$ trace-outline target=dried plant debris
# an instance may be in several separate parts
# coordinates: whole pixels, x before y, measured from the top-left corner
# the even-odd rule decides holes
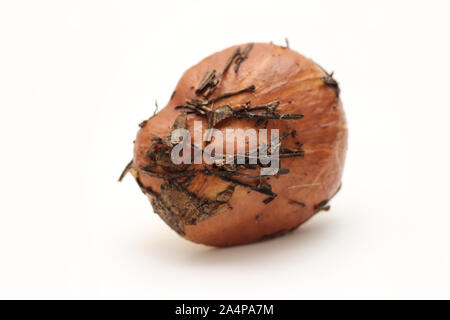
[[[187,113],[193,113],[199,116],[207,117],[208,121],[208,129],[213,128],[220,122],[226,119],[234,118],[235,119],[246,119],[269,120],[275,119],[278,120],[282,119],[285,120],[295,120],[303,118],[303,114],[281,114],[275,113],[275,111],[280,102],[276,101],[270,102],[266,104],[254,106],[250,106],[250,101],[244,103],[233,107],[226,105],[219,106],[213,110],[208,107],[209,103],[203,101],[188,99],[185,105],[176,106],[177,109],[186,109],[190,111]],[[258,113],[253,111],[259,111],[264,109],[264,113]],[[239,93],[244,92],[241,89]]]
[[[326,199],[322,201],[314,206],[314,213],[317,213],[321,211],[329,211],[330,209],[330,205],[328,205],[329,201],[331,201],[332,197],[333,199],[337,193],[341,190],[342,184],[343,183],[341,183],[335,193],[328,199]]]
[[[170,159],[170,152],[174,146],[170,140],[171,133],[166,138],[154,137],[152,144],[147,152],[148,157],[153,163],[146,167],[137,169],[139,173],[152,177],[164,179],[166,181],[161,187],[161,193],[153,197],[152,203],[156,212],[160,215],[162,219],[176,231],[182,235],[184,225],[194,224],[204,219],[212,216],[227,208],[226,204],[231,196],[236,186],[243,187],[267,196],[263,201],[266,205],[278,196],[273,192],[270,184],[266,180],[271,176],[264,176],[259,173],[253,174],[239,172],[243,169],[250,170],[257,170],[265,166],[261,163],[251,164],[249,160],[254,157],[258,160],[257,155],[260,150],[233,155],[233,157],[242,157],[246,160],[244,164],[227,164],[227,159],[225,155],[214,154],[215,158],[226,160],[200,169],[191,169],[187,166],[180,167],[173,164]],[[209,127],[214,128],[220,121],[232,117],[236,119],[252,119],[256,118],[273,119],[301,119],[303,115],[288,115],[275,113],[278,101],[252,107],[248,103],[235,110],[228,106],[220,106],[214,111],[207,107],[208,103],[202,100],[196,100],[190,99],[187,110],[193,111],[200,116],[207,117]],[[215,176],[231,185],[226,197],[221,193],[215,201],[199,198],[194,194],[187,191],[190,183],[197,174],[203,174],[207,176]],[[304,150],[281,146],[281,141],[287,137],[292,136],[293,132],[287,132],[280,137],[280,143],[274,146],[270,145],[260,146],[260,148],[265,148],[271,155],[272,147],[278,148],[280,158],[297,157],[304,157]],[[186,120],[187,112],[182,112],[174,122],[171,132],[177,128],[187,128]],[[288,168],[280,168],[276,176],[290,173]],[[204,151],[193,145],[194,153],[200,153]],[[240,179],[247,179],[256,180],[256,183],[245,182]],[[154,171],[155,168],[164,168],[164,173]],[[265,113],[254,113],[261,110]]]
[[[144,120],[140,123],[139,124],[140,129],[141,128],[145,127],[146,123],[147,125],[148,120]]]
[[[333,78],[334,72],[329,73],[321,66],[317,63],[315,61],[315,63],[326,75],[320,79],[324,82],[324,84],[330,87],[335,91],[336,95],[336,100],[338,100],[340,93],[340,88],[338,82]]]
[[[237,95],[248,92],[251,92],[255,90],[255,86],[254,85],[250,85],[249,87],[236,91],[223,94],[215,98],[211,99],[206,103],[208,104],[212,104],[217,102],[220,100]]]
[[[241,64],[244,60],[248,58],[250,52],[253,47],[252,42],[244,48],[242,52],[239,47],[234,51],[232,55],[228,58],[222,71],[218,73],[215,69],[206,72],[196,89],[195,92],[197,95],[201,95],[206,98],[210,96],[216,89],[233,62],[235,61],[236,64],[235,69],[236,74],[239,69]]]
[[[153,118],[157,113],[159,108],[158,105],[157,101],[155,99],[155,110],[152,116],[147,120],[145,120],[140,123],[139,122],[139,127],[141,128],[145,127],[145,126],[149,120]],[[174,91],[172,95],[176,92]]]
[[[133,168],[133,160],[128,164],[120,176],[119,181],[129,172],[133,173],[142,192],[151,196],[154,209],[167,224],[179,234],[184,235],[184,225],[193,225],[229,208],[228,202],[231,198],[236,187],[242,187],[267,196],[263,201],[266,205],[277,197],[268,181],[271,176],[261,175],[260,170],[268,166],[259,161],[257,156],[263,147],[269,156],[273,152],[272,148],[278,148],[279,159],[305,156],[300,142],[296,142],[297,149],[290,148],[280,144],[288,136],[295,138],[297,134],[295,130],[284,133],[280,138],[280,142],[276,145],[270,144],[259,146],[258,150],[232,155],[236,163],[237,156],[245,159],[245,164],[229,164],[228,160],[226,155],[214,154],[215,159],[221,158],[226,161],[220,161],[201,167],[194,167],[187,164],[175,165],[171,160],[170,155],[173,148],[178,143],[172,141],[172,132],[177,129],[187,129],[187,115],[192,114],[205,118],[208,124],[208,129],[215,128],[218,124],[227,119],[248,120],[257,120],[255,125],[266,124],[271,120],[298,120],[303,118],[303,114],[285,114],[277,113],[277,109],[280,104],[278,100],[253,106],[250,101],[231,106],[226,104],[216,106],[223,99],[247,93],[253,93],[256,89],[254,85],[234,91],[211,97],[230,67],[235,63],[234,70],[236,74],[251,52],[254,44],[248,44],[243,49],[237,48],[227,60],[222,71],[218,72],[214,69],[205,73],[195,90],[196,97],[186,99],[185,104],[176,106],[181,112],[174,122],[170,131],[166,137],[153,137],[152,142],[146,154],[149,160],[149,165],[141,168]],[[200,174],[207,176],[215,176],[228,183],[228,189],[217,194],[214,200],[198,197],[195,193],[189,192],[188,188],[195,177]],[[161,185],[159,193],[144,187],[139,179],[141,175],[165,180]],[[337,83],[333,80],[332,73],[322,80],[328,85],[338,90]],[[289,173],[289,168],[280,168],[275,177]],[[194,154],[203,155],[204,151],[192,144]],[[316,211],[324,210],[325,203],[321,203],[314,207]],[[304,208],[305,203],[290,201],[290,203]],[[141,129],[147,124],[147,120],[140,124]],[[249,161],[256,157],[256,164]],[[211,137],[207,137],[205,141],[210,141]]]
[[[211,200],[204,198],[198,198],[195,194],[188,192],[183,185],[176,183],[165,183],[161,185],[161,193],[152,199],[152,204],[155,210],[160,216],[173,230],[182,235],[184,234],[184,225],[193,225],[216,214],[217,214],[228,208],[228,202],[234,192],[234,186],[218,194],[216,200]]]
[[[318,204],[314,206],[314,212],[316,213],[322,211],[328,211],[330,208],[330,206],[326,204],[328,204],[329,200],[327,199],[322,201]]]
[[[322,81],[328,86],[334,89],[336,93],[337,97],[339,97],[340,93],[340,89],[337,81],[333,78],[334,72],[332,72],[329,74],[328,72],[326,76],[321,78]]]
[[[126,175],[132,168],[133,160],[131,160],[126,166],[123,170],[118,180],[120,183]]]
[[[236,61],[236,64],[234,70],[237,73],[243,61],[248,58],[248,56],[253,47],[253,43],[249,43],[244,49],[242,53],[242,54],[239,55]]]

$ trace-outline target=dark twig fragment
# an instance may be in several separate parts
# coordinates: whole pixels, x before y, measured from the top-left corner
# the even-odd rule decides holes
[[[122,172],[118,180],[120,182],[122,181],[125,176],[129,171],[132,167],[133,160],[131,160],[126,166]]]
[[[240,181],[223,176],[220,176],[221,179],[236,185],[244,187],[263,194],[268,195],[272,198],[274,198],[278,195],[273,192],[272,193],[271,185],[267,183],[263,183],[257,186],[253,186],[249,184],[241,182]]]
[[[287,37],[285,37],[285,42],[286,46],[284,47],[289,48],[290,46],[289,41]]]
[[[233,92],[226,93],[219,96],[208,101],[208,104],[212,104],[222,99],[224,99],[233,96],[248,92],[251,92],[255,90],[255,86],[254,85],[250,85],[249,87]]]
[[[245,59],[247,59],[249,54],[253,47],[253,43],[251,43],[247,45],[236,61],[236,65],[234,69],[234,70],[236,74],[239,70],[240,66]]]
[[[213,69],[213,70],[206,72],[204,76],[200,82],[195,92],[197,93],[195,94],[200,94],[204,92],[207,87],[212,85],[215,78],[216,70]]]

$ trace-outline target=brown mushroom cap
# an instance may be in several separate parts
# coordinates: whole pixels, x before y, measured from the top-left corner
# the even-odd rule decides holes
[[[247,58],[240,63],[239,71],[235,71],[235,62],[226,72],[210,98],[255,85],[255,90],[223,99],[211,108],[224,104],[234,106],[250,100],[253,106],[277,100],[281,102],[275,111],[284,114],[303,114],[304,118],[296,120],[267,120],[267,129],[276,128],[280,130],[280,135],[286,132],[293,133],[283,140],[283,146],[297,148],[301,144],[305,156],[282,159],[281,167],[290,169],[288,174],[273,176],[266,180],[277,195],[272,201],[265,203],[267,196],[244,186],[229,183],[213,175],[196,174],[185,191],[159,177],[151,177],[137,171],[136,178],[142,187],[150,192],[146,194],[152,202],[155,210],[173,228],[180,234],[191,241],[213,246],[228,246],[256,241],[260,239],[285,233],[297,227],[321,209],[340,187],[347,146],[347,126],[338,88],[328,81],[332,77],[311,60],[288,48],[270,44],[256,43],[252,48]],[[166,137],[180,113],[176,106],[185,104],[186,99],[198,98],[196,87],[208,71],[223,69],[231,55],[240,47],[241,51],[246,45],[232,47],[211,55],[186,71],[179,82],[171,99],[165,108],[148,120],[138,133],[135,143],[133,168],[142,168],[152,163],[147,154],[153,137]],[[255,126],[256,120],[228,119],[219,123],[215,127],[223,132],[227,128],[261,128],[265,125]],[[193,114],[187,114],[187,129],[193,134],[193,121],[203,121],[203,129],[207,127],[206,118]],[[246,178],[238,180],[248,183],[258,182]],[[194,218],[189,220],[181,218],[188,214]],[[156,172],[165,173],[165,169],[155,168]]]

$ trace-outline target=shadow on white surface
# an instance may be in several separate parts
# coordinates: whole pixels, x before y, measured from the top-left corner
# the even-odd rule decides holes
[[[172,236],[160,237],[155,234],[149,236],[147,241],[141,247],[145,254],[155,259],[166,260],[167,263],[186,264],[193,266],[200,266],[207,267],[211,266],[244,265],[265,263],[280,256],[290,256],[294,251],[297,256],[304,251],[309,251],[315,247],[321,242],[326,241],[328,233],[337,227],[335,219],[318,219],[318,217],[315,217],[295,230],[282,236],[249,244],[223,248],[210,247],[193,243],[181,238],[176,238]],[[336,214],[334,213],[321,213],[324,214]]]

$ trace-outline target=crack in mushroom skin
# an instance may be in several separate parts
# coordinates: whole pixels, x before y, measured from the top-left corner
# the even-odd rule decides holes
[[[125,168],[132,173],[142,190],[149,198],[155,211],[172,229],[185,238],[195,242],[218,247],[242,244],[280,235],[296,228],[319,211],[328,209],[326,205],[339,188],[347,146],[347,129],[345,116],[339,96],[339,87],[333,76],[309,59],[288,48],[271,44],[255,43],[250,47],[246,45],[232,47],[211,55],[185,72],[166,107],[141,124],[135,143],[133,162]],[[288,174],[263,178],[275,196],[269,202],[265,193],[250,189],[245,185],[256,186],[261,185],[261,181],[251,176],[253,169],[244,167],[236,171],[250,175],[225,178],[210,172],[205,164],[193,164],[181,168],[167,162],[164,149],[158,142],[167,141],[174,127],[185,126],[193,137],[193,121],[202,121],[204,129],[213,123],[215,128],[223,132],[227,129],[276,128],[282,133],[291,133],[282,141],[287,150],[304,150],[304,156],[281,159],[281,168],[288,168]],[[185,110],[185,118],[179,120],[181,110],[176,106],[185,105],[188,100],[194,103],[204,104],[213,111],[225,104],[234,108],[251,100],[251,106],[263,105],[273,101],[279,101],[275,112],[279,114],[303,114],[300,120],[270,119],[262,122],[254,119],[221,118],[212,122],[207,116]],[[170,172],[175,177],[177,172],[183,172],[193,170],[189,176],[177,178],[161,178]],[[153,176],[144,173],[141,168],[150,168]],[[152,144],[157,153],[150,153],[154,158],[148,156]],[[239,56],[245,51],[245,58]],[[241,91],[237,94],[228,94]]]

